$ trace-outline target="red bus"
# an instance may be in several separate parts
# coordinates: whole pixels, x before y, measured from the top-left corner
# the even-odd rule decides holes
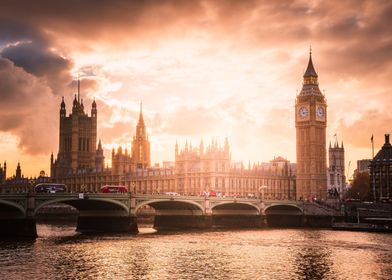
[[[39,183],[41,184],[37,184],[34,188],[34,191],[38,193],[62,193],[66,192],[66,186],[65,184],[47,183]]]
[[[126,193],[128,192],[128,188],[125,186],[106,185],[105,185],[101,187],[101,193]]]

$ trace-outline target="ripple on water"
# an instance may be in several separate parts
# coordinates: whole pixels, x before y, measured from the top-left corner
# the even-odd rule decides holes
[[[150,228],[141,228],[138,235],[119,234],[109,235],[82,235],[75,232],[75,228],[69,225],[38,225],[39,237],[36,241],[10,242],[0,242],[0,279],[176,279],[388,279],[392,272],[392,235],[382,234],[341,232],[325,230],[290,229],[246,230],[233,231],[227,230],[184,232],[157,232]]]

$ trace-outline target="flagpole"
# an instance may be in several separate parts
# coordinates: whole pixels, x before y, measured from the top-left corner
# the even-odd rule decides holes
[[[375,170],[374,154],[374,144],[373,133],[371,138],[372,148],[372,166],[373,164],[372,172],[372,176],[373,190],[374,202],[376,202],[376,198],[375,185],[375,175],[374,168]]]

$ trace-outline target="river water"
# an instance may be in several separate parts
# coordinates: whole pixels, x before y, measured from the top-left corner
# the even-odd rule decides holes
[[[303,229],[216,230],[212,231],[170,232],[161,233],[149,228],[141,228],[139,235],[110,235],[92,236],[77,234],[73,226],[38,224],[39,238],[34,241],[0,241],[0,279],[218,279],[392,279],[392,234],[386,234]]]

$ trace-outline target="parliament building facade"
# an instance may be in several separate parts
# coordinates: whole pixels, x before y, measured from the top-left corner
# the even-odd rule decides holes
[[[120,147],[116,150],[112,149],[111,160],[111,168],[105,167],[104,162],[104,155],[101,141],[97,141],[97,123],[98,111],[96,101],[92,103],[90,117],[86,112],[80,96],[78,86],[78,94],[74,98],[71,115],[66,115],[66,106],[63,99],[60,105],[60,127],[59,150],[56,158],[51,154],[51,177],[54,182],[66,184],[70,192],[99,192],[101,187],[105,185],[119,185],[126,186],[130,192],[141,193],[161,193],[174,192],[179,194],[196,195],[214,192],[218,195],[258,197],[262,195],[266,198],[275,199],[296,199],[295,165],[280,157],[276,158],[269,163],[253,164],[246,167],[241,163],[232,162],[228,139],[225,139],[223,147],[218,144],[216,139],[204,147],[203,140],[198,147],[186,144],[181,150],[176,142],[175,149],[175,159],[174,164],[164,165],[163,167],[151,166],[150,153],[150,145],[141,107],[135,135],[132,140],[131,151]]]

